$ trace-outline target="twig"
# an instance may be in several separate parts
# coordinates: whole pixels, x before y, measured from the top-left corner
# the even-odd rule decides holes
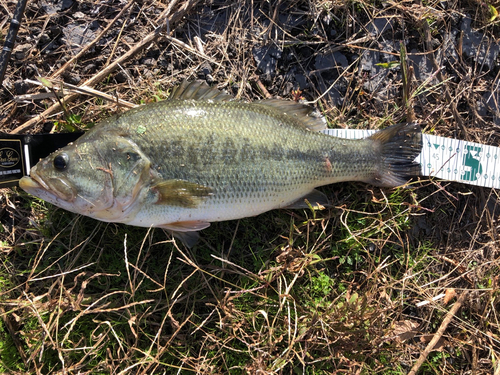
[[[464,291],[447,314],[444,319],[434,336],[413,366],[411,370],[407,375],[416,375],[421,366],[440,339],[445,331],[448,325],[451,321],[464,301],[468,293]]]
[[[187,44],[175,38],[165,34],[164,38],[173,44],[174,44],[185,49],[189,52],[201,58],[209,61],[220,66],[222,65],[205,54],[193,48]]]
[[[256,83],[258,87],[261,91],[261,92],[267,99],[272,98],[272,96],[268,91],[264,85],[259,78],[257,78]]]
[[[27,2],[27,0],[19,0],[16,6],[4,45],[0,55],[0,85],[2,84],[6,70],[8,61],[9,61],[13,47],[14,47],[15,41],[17,35]]]
[[[167,23],[165,23],[154,30],[138,43],[130,50],[91,78],[84,82],[82,86],[93,86],[108,76],[113,71],[122,64],[134,55],[146,47],[160,36],[163,29]],[[12,131],[11,134],[18,134],[32,127],[60,109],[59,103],[55,103],[41,114],[36,116],[25,123],[19,126]],[[183,6],[183,12],[179,11],[172,15],[170,22],[172,22],[179,19],[193,6],[199,2],[199,0],[188,1],[188,6]],[[78,93],[68,95],[63,98],[63,103],[68,103],[78,98],[81,95]]]
[[[130,18],[130,11],[128,15],[127,14],[127,19],[123,20],[123,23],[112,49],[110,54],[106,62],[105,66],[109,65],[109,64],[113,57],[116,49],[118,45],[121,38],[123,32],[127,23]]]
[[[86,86],[77,86],[67,83],[55,80],[44,78],[46,80],[52,83],[56,82],[52,88],[57,92],[53,92],[34,94],[26,94],[13,97],[16,102],[21,102],[49,98],[53,98],[55,94],[61,98],[63,94],[63,90],[66,90],[72,93],[78,93],[100,98],[107,101],[113,102],[123,107],[132,108],[139,106],[135,104],[97,90]],[[44,84],[38,81],[26,79],[25,82],[40,86]],[[59,93],[55,90],[61,90]]]
[[[165,10],[159,15],[155,21],[156,23],[160,23],[163,19],[168,17],[170,15],[171,11],[176,4],[177,4],[178,0],[172,0],[169,4],[166,10]]]
[[[169,21],[171,24],[178,21],[179,20],[191,9],[201,0],[188,0],[182,7],[169,18]],[[170,12],[172,8],[169,6],[165,12],[164,11],[165,15],[161,14],[160,16],[166,17]],[[157,22],[161,23],[162,19],[158,16]]]
[[[432,302],[434,302],[445,297],[447,295],[444,293],[442,293],[438,295],[431,298],[427,300],[416,303],[416,307],[421,307],[426,305]]]
[[[411,90],[411,86],[413,75],[413,67],[408,65],[407,57],[407,53],[405,45],[401,41],[400,46],[400,66],[402,74],[403,96],[403,105],[406,110],[406,122],[413,122],[416,120],[415,115],[412,104]]]
[[[126,11],[136,2],[133,0],[128,3],[108,25],[103,30],[98,36],[87,45],[81,49],[79,53],[66,62],[63,66],[53,73],[50,77],[53,78],[58,77],[62,73],[73,63],[79,59],[85,53],[97,43],[107,32],[114,24],[118,20],[119,20],[124,13]]]

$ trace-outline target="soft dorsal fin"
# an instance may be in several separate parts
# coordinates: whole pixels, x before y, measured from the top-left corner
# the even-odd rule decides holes
[[[320,114],[313,107],[292,101],[277,99],[265,99],[252,103],[252,104],[270,107],[275,111],[278,110],[288,116],[295,117],[300,123],[304,127],[312,131],[320,131],[327,128],[327,124],[325,118]]]
[[[180,85],[174,88],[170,96],[169,95],[169,100],[177,99],[180,100],[201,100],[224,101],[234,100],[234,98],[230,95],[221,91],[216,88],[208,86],[205,82],[201,81],[183,81]]]

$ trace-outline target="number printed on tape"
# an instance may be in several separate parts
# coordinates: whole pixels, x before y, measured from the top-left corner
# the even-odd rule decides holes
[[[414,160],[421,164],[423,176],[428,176],[437,177],[441,179],[460,182],[485,187],[500,188],[500,167],[496,164],[500,163],[500,148],[486,145],[454,139],[435,136],[426,134],[422,134],[423,138],[423,148],[421,154]],[[337,129],[328,129],[323,132],[336,137],[354,139],[367,137],[375,132],[371,130]]]

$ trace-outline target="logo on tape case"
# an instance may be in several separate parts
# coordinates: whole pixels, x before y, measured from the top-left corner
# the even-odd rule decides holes
[[[21,140],[0,138],[0,186],[8,186],[12,184],[16,184],[18,180],[24,176],[24,164]]]

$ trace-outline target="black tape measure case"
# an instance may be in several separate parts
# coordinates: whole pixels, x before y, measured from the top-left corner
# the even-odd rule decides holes
[[[29,174],[30,169],[41,159],[60,148],[64,147],[69,143],[74,141],[84,133],[80,132],[76,133],[47,134],[31,135],[18,135],[0,134],[0,188],[17,186],[20,179]]]

